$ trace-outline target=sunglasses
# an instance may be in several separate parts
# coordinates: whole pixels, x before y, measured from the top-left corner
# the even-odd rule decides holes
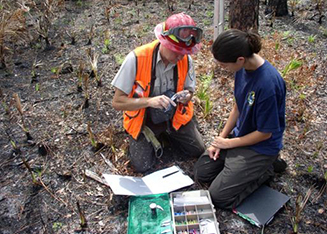
[[[162,33],[163,36],[175,36],[179,43],[180,41],[183,42],[187,45],[185,46],[189,46],[194,42],[195,44],[200,43],[203,33],[202,29],[199,28],[194,26],[181,26],[179,27],[175,27],[163,32]]]

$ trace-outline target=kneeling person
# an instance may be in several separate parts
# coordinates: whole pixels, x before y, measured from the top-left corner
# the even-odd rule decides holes
[[[157,140],[158,136],[165,133],[173,145],[179,148],[186,157],[198,157],[204,152],[205,148],[202,138],[193,119],[193,105],[191,101],[196,83],[192,60],[189,55],[198,52],[201,46],[200,42],[202,35],[202,30],[196,26],[192,18],[184,13],[180,13],[171,16],[164,22],[157,25],[155,29],[157,40],[137,48],[128,54],[119,71],[112,82],[115,92],[112,104],[115,109],[124,111],[124,127],[130,136],[129,154],[132,165],[137,172],[145,172],[153,166],[157,157],[162,156],[162,150]]]
[[[243,32],[235,29],[231,29],[220,34],[212,46],[212,53],[220,66],[235,72],[235,79],[234,90],[235,102],[226,124],[219,136],[215,138],[211,145],[198,161],[195,166],[195,176],[199,181],[211,183],[209,189],[214,204],[218,207],[228,209],[233,209],[268,179],[273,175],[273,164],[277,157],[282,146],[282,140],[285,127],[285,82],[276,69],[267,61],[257,54],[261,48],[261,40],[257,34],[250,32]],[[232,138],[227,137],[233,132]]]

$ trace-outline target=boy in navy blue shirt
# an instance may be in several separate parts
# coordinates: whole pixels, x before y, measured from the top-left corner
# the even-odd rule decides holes
[[[234,94],[236,102],[222,131],[219,136],[215,138],[211,145],[198,161],[195,166],[195,176],[198,181],[211,183],[209,189],[214,204],[218,207],[228,209],[233,209],[274,174],[273,165],[277,158],[282,146],[283,133],[285,128],[285,83],[277,70],[267,61],[257,54],[261,49],[261,39],[257,34],[250,32],[244,32],[235,29],[231,29],[220,34],[212,46],[212,52],[219,65],[236,73],[235,77]],[[232,138],[227,137],[232,133]]]

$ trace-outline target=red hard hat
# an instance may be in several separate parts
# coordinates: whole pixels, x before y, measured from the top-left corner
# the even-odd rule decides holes
[[[193,19],[188,15],[182,12],[182,13],[175,14],[170,16],[164,23],[161,23],[156,26],[154,31],[157,38],[163,46],[171,50],[180,54],[193,54],[199,51],[201,47],[201,43],[197,44],[195,44],[192,46],[186,46],[184,42],[179,42],[179,43],[171,39],[170,37],[162,35],[162,32],[170,29],[173,28],[181,26],[196,26],[196,25]]]
[[[194,21],[190,16],[182,12],[183,13],[180,13],[172,15],[166,20],[165,25],[165,30],[169,30],[168,29],[180,26],[188,25],[192,26],[196,26],[195,22]]]

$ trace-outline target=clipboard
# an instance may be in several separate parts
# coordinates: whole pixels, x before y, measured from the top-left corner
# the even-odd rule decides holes
[[[190,177],[184,174],[183,170],[177,166],[173,166],[152,173],[146,176],[142,177],[123,176],[119,175],[107,174],[103,174],[106,181],[116,195],[145,195],[167,193],[188,186],[192,185],[194,182]]]
[[[279,192],[265,185],[263,185],[258,189],[250,195],[238,206],[233,210],[234,213],[247,220],[254,225],[258,227],[262,227],[270,223],[276,214],[290,198],[286,195]]]

